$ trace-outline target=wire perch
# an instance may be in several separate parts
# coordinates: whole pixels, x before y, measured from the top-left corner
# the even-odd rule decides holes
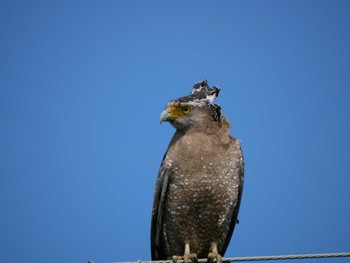
[[[308,254],[290,255],[270,256],[266,256],[244,257],[224,258],[220,261],[225,263],[232,262],[253,261],[282,260],[303,259],[324,258],[341,258],[350,257],[350,252],[344,252],[340,253],[335,253],[313,254]],[[165,260],[149,261],[137,260],[139,261],[123,262],[113,262],[116,263],[173,263],[173,261],[171,260]],[[206,259],[198,259],[198,263],[203,263],[209,261]],[[180,260],[179,259],[178,263],[182,263],[184,261]],[[93,261],[89,260],[88,263],[94,263]]]
[[[305,254],[289,255],[267,256],[240,257],[222,258],[222,262],[225,263],[234,262],[255,261],[281,260],[307,259],[326,258],[333,258],[350,257],[350,252],[344,252],[340,253],[334,253],[312,254]],[[153,261],[147,261],[137,260],[139,261],[127,262],[113,262],[116,263],[173,263],[173,261],[171,260]],[[207,262],[207,259],[198,259],[198,263],[203,263]],[[180,260],[179,259],[178,263],[182,263],[184,261]],[[93,263],[95,262],[89,260],[88,263]]]

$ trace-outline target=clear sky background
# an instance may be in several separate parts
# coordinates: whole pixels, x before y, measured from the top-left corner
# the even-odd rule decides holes
[[[119,261],[150,260],[149,234],[154,185],[161,160],[175,129],[168,124],[159,125],[159,117],[167,101],[188,94],[195,83],[204,79],[222,89],[217,101],[232,124],[231,135],[241,139],[246,161],[245,187],[239,219],[240,220],[225,256],[244,256],[307,253],[343,252],[350,249],[350,0],[259,1],[0,1],[0,262],[86,262],[89,258],[97,263]],[[343,259],[335,262],[350,262]]]

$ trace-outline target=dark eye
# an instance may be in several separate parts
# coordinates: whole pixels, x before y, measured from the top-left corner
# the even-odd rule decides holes
[[[183,106],[185,107],[182,107],[182,112],[186,114],[190,112],[191,111],[191,107],[187,106]]]

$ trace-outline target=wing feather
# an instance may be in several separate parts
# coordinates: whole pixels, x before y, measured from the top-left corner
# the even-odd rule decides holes
[[[227,236],[225,242],[221,251],[219,251],[219,254],[223,256],[224,255],[226,251],[232,236],[236,223],[238,223],[238,215],[240,207],[241,199],[243,190],[244,180],[244,163],[243,156],[241,148],[240,150],[242,158],[242,162],[240,163],[237,176],[239,179],[239,183],[238,196],[237,203],[234,209]]]
[[[166,258],[164,243],[163,230],[163,216],[165,209],[166,198],[168,187],[170,177],[172,172],[167,168],[164,161],[166,154],[165,154],[159,170],[156,185],[154,197],[152,213],[151,230],[151,248],[152,260],[165,260]]]

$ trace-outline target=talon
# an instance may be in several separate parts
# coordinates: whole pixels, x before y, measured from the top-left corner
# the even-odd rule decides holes
[[[210,252],[208,255],[208,260],[211,262],[215,260],[216,258],[216,262],[219,263],[221,262],[222,256],[219,254],[215,252]]]
[[[191,253],[189,258],[191,258],[189,259],[193,262],[198,262],[198,259],[196,253]]]
[[[212,243],[211,250],[211,251],[208,255],[208,261],[211,262],[215,259],[216,259],[216,263],[220,263],[222,258],[222,256],[218,253],[217,249],[217,245],[216,243]]]
[[[183,263],[189,263],[189,259],[190,260],[193,262],[198,262],[197,255],[194,253],[190,253],[190,248],[188,242],[187,244],[186,242],[185,247],[184,255],[182,256],[173,255],[172,258],[172,259],[174,262],[175,263],[178,261],[176,260],[183,260]]]
[[[182,260],[183,258],[183,256],[179,256],[173,255],[172,258],[173,262],[175,263],[179,260]]]

